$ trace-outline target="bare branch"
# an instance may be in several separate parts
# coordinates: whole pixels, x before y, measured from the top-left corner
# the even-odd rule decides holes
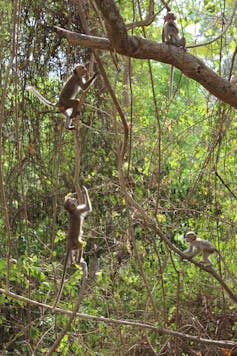
[[[230,80],[234,66],[235,58],[237,54],[237,45],[233,54],[231,62],[231,66],[229,76],[228,80],[229,79]]]
[[[141,322],[137,321],[133,321],[109,318],[82,313],[76,313],[75,316],[85,320],[89,320],[97,322],[102,322],[107,324],[124,325],[130,326],[143,329],[148,329],[152,330],[160,335],[165,334],[175,337],[178,337],[209,345],[214,345],[218,347],[222,347],[231,348],[237,347],[237,342],[233,341],[223,340],[217,340],[201,338],[201,337],[182,333],[180,332],[158,327],[151,324]],[[11,298],[18,300],[27,304],[30,304],[40,308],[51,310],[53,309],[53,306],[50,306],[16,294],[4,289],[0,288],[0,293],[1,293]],[[73,311],[57,308],[55,308],[55,312],[68,315],[74,315],[75,310]]]
[[[150,0],[149,4],[149,8],[147,16],[144,20],[138,21],[128,24],[126,24],[126,28],[129,30],[130,29],[132,29],[136,27],[147,26],[151,24],[154,20],[155,19],[154,8],[154,0]]]
[[[46,356],[51,356],[53,352],[55,352],[57,349],[61,341],[67,332],[70,327],[72,322],[77,315],[77,313],[80,307],[85,291],[86,287],[87,273],[87,265],[85,268],[85,265],[83,271],[83,275],[82,282],[80,292],[75,306],[74,309],[70,315],[70,316],[67,321],[66,324],[51,347],[47,353]]]
[[[67,39],[71,44],[80,45],[83,47],[97,49],[106,50],[110,51],[114,49],[113,48],[108,38],[98,37],[82,34],[77,33],[70,31],[67,30],[57,26],[54,26],[55,30],[59,33],[65,36]]]
[[[235,1],[235,4],[231,15],[230,18],[222,32],[215,38],[207,42],[187,46],[186,48],[194,48],[199,47],[206,46],[215,42],[219,39],[225,34],[232,23],[234,17],[236,12],[237,5],[237,1]]]

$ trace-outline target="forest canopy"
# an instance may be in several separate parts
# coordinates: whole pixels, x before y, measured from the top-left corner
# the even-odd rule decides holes
[[[2,245],[0,259],[1,284],[0,351],[3,355],[57,355],[237,355],[237,278],[236,255],[237,231],[235,225],[237,218],[236,154],[237,65],[237,4],[235,0],[200,1],[194,6],[192,1],[117,0],[43,1],[14,0],[9,3],[1,2],[1,30],[0,175],[0,195],[1,203],[0,230]],[[202,255],[187,255],[188,239],[183,238],[190,230],[201,240],[209,241],[213,247],[208,260]],[[164,34],[167,13],[173,13],[179,38],[186,38],[185,46],[169,42]],[[68,100],[74,99],[74,85],[80,90],[76,97],[78,106],[71,131],[67,128]],[[54,106],[46,106],[28,87],[34,88]],[[61,91],[66,82],[71,83],[66,103]],[[79,63],[85,72],[78,80],[76,70]],[[81,81],[94,78],[86,89]],[[64,265],[66,269],[64,283],[62,279]],[[64,202],[70,198],[71,208]],[[61,284],[62,292],[56,304]]]

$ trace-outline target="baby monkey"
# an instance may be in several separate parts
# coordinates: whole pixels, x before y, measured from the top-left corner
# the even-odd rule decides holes
[[[200,254],[202,254],[203,260],[204,263],[209,266],[212,266],[212,263],[209,257],[211,254],[218,251],[212,244],[212,243],[206,240],[201,239],[197,238],[197,236],[194,232],[190,231],[188,232],[187,232],[185,236],[185,240],[189,243],[189,245],[188,249],[183,252],[183,253],[192,258]]]
[[[237,287],[236,277],[233,275],[224,259],[219,250],[214,247],[211,242],[201,239],[197,238],[197,236],[194,232],[190,231],[188,232],[187,232],[185,236],[185,240],[189,243],[189,245],[188,249],[183,252],[187,257],[191,257],[192,258],[199,254],[202,254],[203,260],[206,266],[212,267],[212,263],[209,257],[212,253],[216,252],[219,256],[223,263],[226,271],[231,279],[233,284]]]
[[[64,208],[68,211],[69,215],[69,227],[67,239],[67,247],[64,265],[63,269],[63,273],[59,290],[54,304],[54,308],[56,307],[61,295],[64,283],[67,266],[69,258],[69,256],[72,263],[73,261],[73,257],[75,257],[75,262],[80,264],[86,277],[87,277],[87,265],[83,258],[83,245],[82,238],[83,232],[82,228],[85,217],[92,211],[92,207],[88,192],[88,190],[83,185],[83,191],[84,203],[78,204],[77,199],[68,194],[65,198],[64,204]],[[75,256],[72,255],[75,251]]]
[[[186,41],[184,37],[180,38],[178,34],[179,32],[178,28],[175,22],[176,18],[176,17],[173,12],[167,12],[167,13],[164,17],[164,23],[162,33],[162,42],[166,42],[165,43],[174,45],[180,47],[185,47]]]
[[[60,111],[66,118],[66,128],[70,130],[75,129],[75,127],[73,124],[73,120],[78,113],[78,109],[80,101],[79,99],[75,99],[80,90],[86,91],[94,82],[98,73],[95,73],[91,78],[84,82],[84,77],[87,73],[87,67],[83,64],[77,64],[74,68],[72,74],[65,83],[59,95],[59,99],[57,103],[53,103],[43,97],[35,88],[31,86],[27,86],[26,89],[32,92],[36,96],[37,96],[39,100],[48,106],[57,107]],[[71,114],[67,112],[70,109]]]

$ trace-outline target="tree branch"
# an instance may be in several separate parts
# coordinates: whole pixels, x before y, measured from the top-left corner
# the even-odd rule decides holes
[[[237,1],[235,1],[235,5],[234,5],[232,13],[229,20],[228,21],[225,27],[221,33],[218,36],[207,42],[191,45],[187,46],[187,48],[195,48],[203,46],[206,46],[215,42],[219,39],[225,34],[232,23],[234,17],[236,12],[237,5]]]
[[[135,58],[144,59],[151,59],[172,65],[179,69],[186,76],[198,82],[212,94],[217,98],[237,109],[237,86],[229,82],[228,80],[221,77],[205,65],[203,61],[175,46],[165,44],[150,40],[145,39],[141,37],[128,35],[126,26],[113,0],[96,0],[97,5],[104,17],[108,38],[78,34],[56,26],[56,30],[66,37],[69,42],[73,44],[95,49],[108,50],[114,50],[123,55]]]
[[[226,283],[221,277],[212,267],[203,265],[203,264],[193,259],[189,258],[180,250],[174,245],[172,243],[169,238],[165,235],[157,223],[155,219],[147,215],[146,213],[136,201],[128,194],[126,194],[126,198],[131,206],[132,206],[138,215],[142,216],[142,217],[147,225],[152,227],[153,229],[167,246],[168,248],[177,254],[183,259],[189,260],[191,262],[201,269],[205,271],[214,277],[220,284],[232,300],[233,302],[237,303],[237,293],[234,292]]]
[[[126,24],[126,28],[129,30],[130,29],[132,29],[136,27],[148,26],[149,25],[153,22],[155,18],[154,7],[154,0],[150,0],[149,4],[149,8],[148,13],[145,19],[143,20],[138,21],[128,24]]]
[[[218,347],[222,347],[231,348],[237,347],[237,342],[234,341],[222,340],[205,339],[198,336],[194,336],[189,334],[185,334],[180,332],[158,327],[151,324],[141,322],[137,321],[123,320],[109,318],[82,313],[77,312],[74,316],[86,320],[90,320],[96,322],[102,322],[107,324],[124,325],[135,327],[143,329],[149,329],[154,331],[161,335],[163,334],[190,340],[194,341],[198,343],[203,343],[209,345],[214,345]],[[9,297],[20,301],[24,303],[33,305],[37,307],[49,310],[53,310],[53,306],[38,302],[22,296],[16,294],[4,289],[0,288],[0,293],[5,295]],[[75,310],[73,311],[57,308],[55,308],[55,312],[68,315],[74,315]]]
[[[83,275],[81,287],[79,295],[75,306],[66,323],[66,324],[51,347],[50,348],[46,355],[47,356],[51,356],[57,349],[60,344],[61,341],[67,332],[70,327],[72,322],[76,316],[81,304],[85,291],[86,287],[87,273],[87,266],[85,262],[84,261],[85,264],[83,270]]]

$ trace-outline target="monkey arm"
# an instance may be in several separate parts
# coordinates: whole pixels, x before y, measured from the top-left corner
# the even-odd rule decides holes
[[[172,39],[172,44],[177,45],[180,40],[178,33],[178,31],[177,27],[173,25],[170,29],[171,30],[170,35],[171,41]]]
[[[82,203],[84,204],[80,204],[76,207],[77,213],[78,215],[83,214],[86,212],[88,212],[88,207],[86,203]]]
[[[187,255],[190,255],[188,254],[192,253],[193,249],[193,246],[190,245],[188,248],[189,249],[184,250],[183,253]]]
[[[86,187],[84,185],[83,188],[84,192],[83,192],[85,197],[85,201],[87,208],[88,213],[92,212],[92,206],[88,191]]]
[[[178,35],[179,31],[176,25],[175,24],[171,24],[170,29],[172,33],[172,34],[176,39],[179,38]]]
[[[78,205],[76,209],[77,211],[78,216],[84,217],[82,218],[84,219],[92,210],[90,199],[89,201],[85,201],[87,202],[79,205]]]
[[[84,81],[80,78],[79,77],[80,86],[83,91],[86,91],[94,82],[98,74],[98,72],[96,72],[90,79],[85,82],[82,82]]]
[[[192,258],[200,254],[201,252],[199,249],[195,249],[193,252],[188,255],[188,257]]]
[[[183,252],[186,256],[192,258],[198,255],[199,253],[200,255],[201,250],[198,248],[194,248],[194,246],[190,245],[188,249]]]

